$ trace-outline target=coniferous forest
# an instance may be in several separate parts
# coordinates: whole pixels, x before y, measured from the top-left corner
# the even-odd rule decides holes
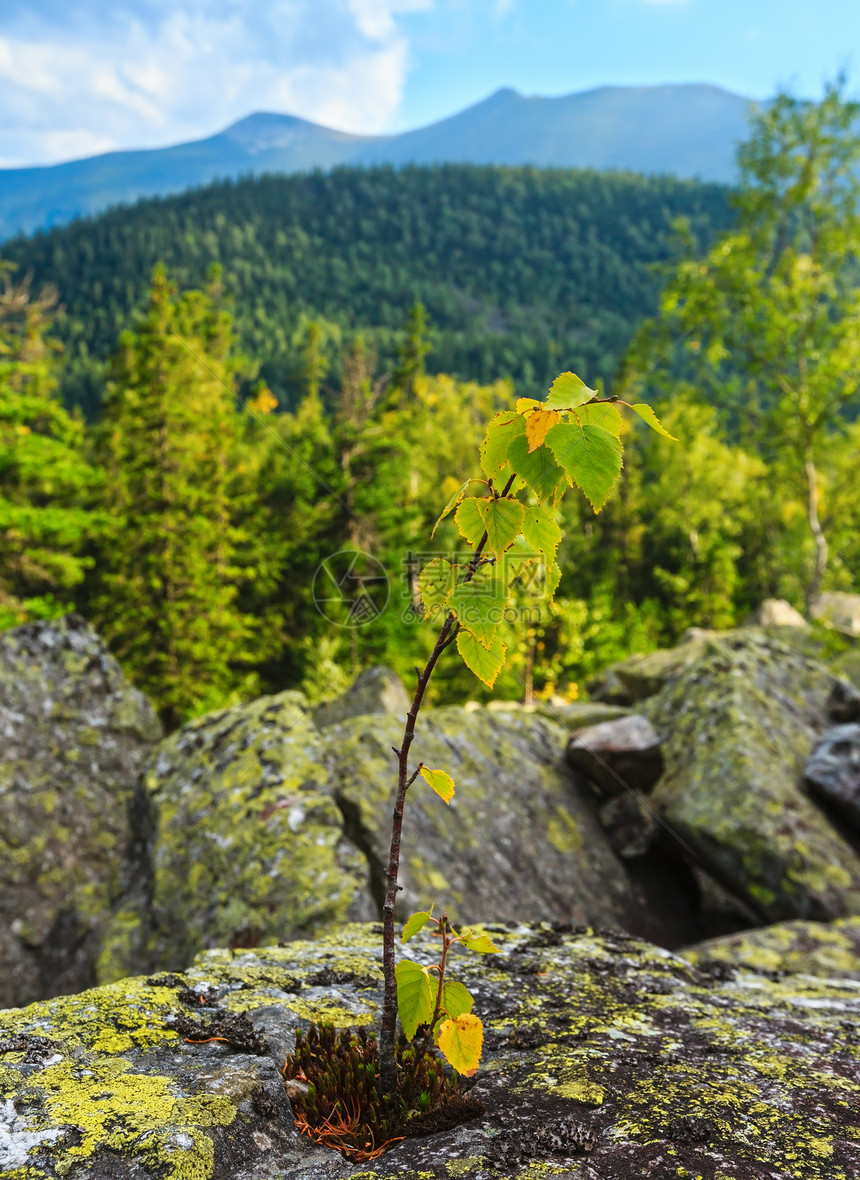
[[[583,695],[589,676],[613,659],[674,641],[690,626],[731,627],[766,597],[783,597],[805,610],[821,589],[853,589],[860,580],[860,511],[853,483],[858,441],[854,348],[856,208],[832,194],[812,210],[824,232],[810,232],[810,193],[775,182],[784,126],[821,137],[845,107],[838,91],[817,107],[775,103],[742,153],[742,192],[664,178],[527,169],[458,167],[359,170],[223,184],[122,210],[4,245],[0,330],[0,626],[78,609],[95,623],[169,726],[221,704],[296,685],[317,699],[340,692],[363,665],[385,662],[406,676],[429,636],[416,609],[415,569],[429,553],[450,554],[462,545],[450,517],[430,536],[441,509],[474,470],[481,423],[516,397],[541,397],[558,371],[571,370],[608,393],[647,395],[680,445],[628,425],[622,491],[599,517],[575,499],[565,500],[561,587],[550,611],[534,586],[523,585],[506,637],[510,659],[495,692],[513,698],[542,694]],[[454,667],[441,672],[435,691],[450,701],[479,691],[468,671]],[[359,626],[338,597],[347,583],[366,589],[374,625]],[[827,149],[848,158],[857,145],[846,133]],[[362,569],[345,566],[343,554],[361,554]],[[816,310],[798,329],[802,299]]]

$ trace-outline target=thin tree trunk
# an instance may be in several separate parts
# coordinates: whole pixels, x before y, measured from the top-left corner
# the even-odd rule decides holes
[[[811,610],[818,596],[828,560],[828,546],[818,513],[818,482],[812,447],[807,446],[805,468],[808,488],[807,519],[815,544],[815,557],[812,575],[806,589],[805,602],[805,611],[807,618],[811,617]]]
[[[384,993],[379,1048],[380,1089],[383,1095],[396,1093],[397,1077],[395,1042],[397,1011],[397,999],[395,965],[395,903],[400,887],[398,883],[403,816],[406,794],[420,772],[422,762],[410,776],[408,771],[409,753],[415,733],[415,726],[429,680],[442,653],[453,641],[457,632],[455,615],[449,613],[440,631],[429,659],[423,670],[418,672],[418,680],[413,700],[408,713],[401,747],[395,751],[398,759],[398,785],[394,807],[385,899],[383,905],[383,959]],[[471,581],[479,565],[488,537],[485,531],[470,562],[463,583]],[[516,478],[512,474],[500,495],[507,496]]]

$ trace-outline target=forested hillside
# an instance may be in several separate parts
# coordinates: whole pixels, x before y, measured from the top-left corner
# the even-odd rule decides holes
[[[150,200],[4,246],[3,255],[33,277],[33,288],[52,282],[58,289],[62,309],[55,329],[66,350],[62,387],[66,401],[95,416],[104,389],[105,365],[120,335],[146,303],[152,269],[161,260],[181,288],[203,286],[212,263],[221,264],[223,288],[233,307],[240,346],[256,362],[283,409],[295,406],[304,387],[300,345],[307,320],[322,320],[321,348],[336,386],[342,339],[359,328],[384,367],[392,361],[408,309],[418,300],[425,305],[432,328],[427,368],[483,383],[511,376],[519,393],[540,396],[559,369],[571,368],[592,379],[611,379],[637,325],[656,310],[664,263],[677,252],[673,222],[687,217],[697,246],[704,248],[733,222],[727,189],[717,185],[624,174],[498,167],[443,166],[405,169],[339,170],[327,175],[273,177],[218,184],[170,198]]]

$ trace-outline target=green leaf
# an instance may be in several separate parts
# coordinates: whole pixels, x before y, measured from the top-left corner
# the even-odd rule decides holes
[[[495,415],[489,423],[485,439],[480,448],[480,458],[482,470],[488,479],[495,479],[506,465],[508,448],[514,439],[525,436],[525,421],[522,415],[511,411],[505,411]]]
[[[546,594],[549,599],[553,598],[558,588],[561,577],[561,571],[558,563],[554,563],[546,569]]]
[[[487,934],[482,934],[474,937],[465,937],[463,945],[477,953],[501,953],[500,948],[495,945]]]
[[[454,781],[449,774],[441,770],[432,770],[422,766],[420,772],[421,776],[443,800],[446,804],[450,804],[455,792],[455,786]]]
[[[545,445],[529,453],[527,439],[523,436],[512,441],[509,448],[508,458],[513,471],[523,479],[539,500],[555,499],[560,489],[566,485],[565,473]]]
[[[453,1069],[464,1076],[472,1076],[477,1070],[481,1055],[483,1042],[483,1025],[479,1018],[469,1013],[463,1013],[455,1019],[446,1021],[440,1026],[437,1038],[437,1045]]]
[[[531,506],[526,509],[522,529],[523,536],[527,542],[543,556],[545,564],[548,568],[554,563],[556,551],[562,536],[561,529],[547,509],[540,506]]]
[[[480,505],[485,502],[489,504],[489,500],[484,500],[474,497],[468,497],[461,502],[455,514],[455,520],[459,531],[470,546],[477,547],[486,529],[483,515]]]
[[[442,513],[437,520],[431,533],[431,539],[434,537],[437,530],[442,521],[457,507],[473,480],[471,477],[465,481],[454,495],[450,499]]]
[[[470,582],[459,584],[449,597],[447,605],[456,615],[463,627],[474,635],[485,648],[490,649],[495,639],[495,633],[503,618],[508,594],[507,587],[495,567],[482,567]]]
[[[507,650],[505,644],[498,638],[493,639],[488,650],[475,636],[465,629],[461,628],[457,635],[457,648],[468,667],[487,687],[492,688],[504,663]]]
[[[564,372],[557,377],[550,388],[548,395],[543,405],[543,409],[574,409],[585,404],[593,398],[599,396],[598,391],[590,388],[577,376],[571,372]]]
[[[456,585],[461,567],[453,565],[443,558],[433,558],[421,571],[418,584],[419,594],[425,610],[425,617],[428,618],[445,608],[446,599]]]
[[[521,531],[525,507],[518,500],[508,497],[501,497],[496,499],[481,500],[477,502],[478,511],[483,519],[488,538],[487,545],[495,557],[500,558]]]
[[[604,403],[595,405],[586,405],[577,409],[571,416],[582,425],[588,425],[601,426],[617,438],[621,436],[624,420],[620,410],[615,403]]]
[[[402,960],[395,965],[398,1012],[404,1033],[409,1041],[413,1039],[419,1025],[429,1023],[432,1018],[434,1007],[434,996],[430,978],[426,968],[410,960]]]
[[[404,926],[401,937],[401,942],[405,944],[421,930],[432,917],[432,909],[431,911],[419,912],[414,914],[409,917]]]
[[[596,514],[601,509],[620,474],[622,466],[622,446],[620,440],[601,427],[588,425],[580,426],[574,423],[563,423],[554,427],[547,436],[547,444],[564,470],[571,484],[578,486],[592,505]]]
[[[679,441],[666,430],[659,421],[655,413],[651,407],[644,403],[632,404],[631,408],[656,432],[673,441]]]
[[[474,1003],[473,998],[464,985],[457,981],[446,981],[443,985],[441,1007],[453,1020],[464,1013],[471,1012]]]

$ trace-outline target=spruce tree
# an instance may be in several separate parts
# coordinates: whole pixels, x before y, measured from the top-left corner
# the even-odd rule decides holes
[[[252,656],[252,623],[235,604],[240,583],[249,573],[242,568],[243,537],[234,524],[235,463],[239,428],[233,387],[237,374],[231,317],[219,306],[217,278],[207,292],[191,291],[177,297],[163,268],[154,271],[148,311],[138,328],[122,335],[100,433],[103,462],[107,470],[105,502],[113,517],[113,531],[100,557],[95,612],[100,626],[133,679],[151,697],[169,728],[191,715],[230,701]]]
[[[71,592],[82,582],[87,561],[82,551],[95,520],[85,505],[99,475],[84,459],[84,424],[66,411],[56,396],[58,347],[48,334],[56,295],[50,289],[33,298],[28,281],[15,285],[10,268],[4,267],[0,299],[0,630],[36,618],[51,617],[69,608]]]

